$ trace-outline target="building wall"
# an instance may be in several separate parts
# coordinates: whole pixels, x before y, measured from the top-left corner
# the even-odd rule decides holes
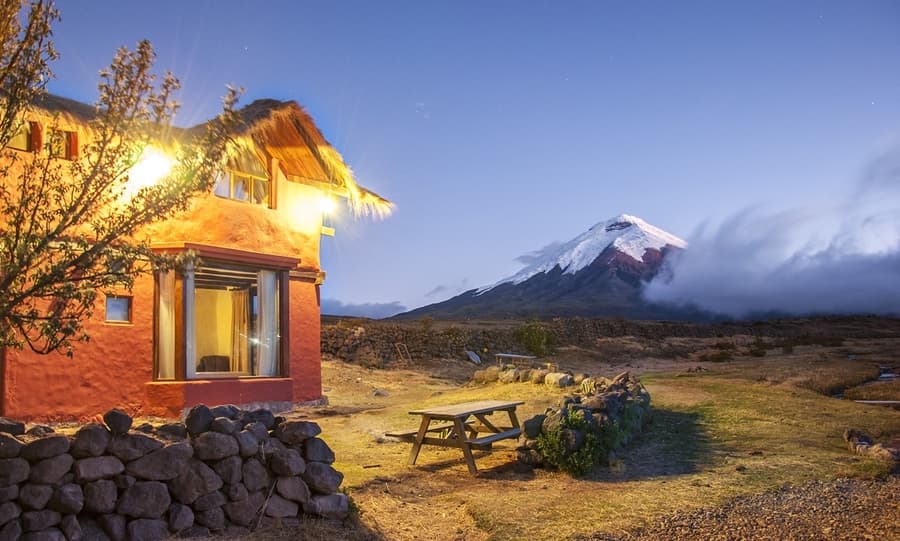
[[[123,408],[133,415],[176,416],[185,408],[203,402],[210,404],[228,403],[249,404],[265,401],[284,403],[317,400],[321,395],[318,286],[308,281],[292,281],[290,285],[290,334],[288,352],[289,378],[258,378],[153,383],[153,321],[154,287],[152,277],[139,277],[133,290],[133,324],[108,324],[104,322],[105,299],[100,295],[94,317],[85,324],[91,341],[76,344],[73,359],[62,354],[36,355],[29,351],[7,351],[3,415],[28,420],[88,419],[113,407]],[[142,232],[154,244],[191,242],[267,254],[301,257],[300,267],[319,271],[319,230],[321,223],[317,190],[278,177],[276,187],[278,209],[270,209],[207,195],[196,197],[190,210],[175,218],[148,228]]]

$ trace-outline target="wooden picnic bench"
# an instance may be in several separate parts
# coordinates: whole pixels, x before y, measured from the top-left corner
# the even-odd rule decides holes
[[[526,368],[531,367],[532,363],[537,357],[534,356],[505,353],[498,353],[494,355],[497,365],[502,366],[508,364],[512,364],[519,368]]]
[[[521,401],[484,400],[451,405],[434,407],[411,411],[410,415],[421,415],[420,427],[415,431],[385,433],[388,436],[412,442],[408,463],[414,465],[417,459],[422,445],[431,445],[461,449],[470,473],[476,475],[477,469],[471,450],[490,450],[493,443],[505,439],[517,439],[521,434],[521,428],[515,412],[517,406],[525,403]],[[487,418],[497,412],[507,412],[510,426],[499,426]],[[445,421],[432,427],[432,421]],[[486,435],[479,436],[480,432]]]

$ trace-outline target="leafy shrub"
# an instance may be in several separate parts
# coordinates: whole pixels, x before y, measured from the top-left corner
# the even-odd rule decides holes
[[[556,339],[554,335],[546,329],[542,323],[536,321],[532,321],[515,329],[514,334],[515,339],[525,347],[532,354],[538,356],[545,356],[551,352],[556,343]]]
[[[543,432],[537,437],[537,449],[541,454],[546,464],[578,477],[589,473],[596,465],[605,460],[619,438],[617,427],[609,425],[599,429],[583,417],[569,414],[563,417],[559,425],[552,430]],[[565,435],[567,430],[577,430],[584,435],[583,445],[577,450],[571,451],[567,448]]]

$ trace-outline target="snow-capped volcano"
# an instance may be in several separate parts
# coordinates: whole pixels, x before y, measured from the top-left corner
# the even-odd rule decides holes
[[[585,232],[571,240],[560,245],[558,249],[544,255],[541,259],[530,264],[511,276],[476,291],[480,295],[504,283],[520,284],[538,274],[550,272],[558,266],[564,274],[574,274],[590,265],[606,250],[611,247],[618,252],[629,256],[638,262],[643,261],[645,252],[649,249],[660,250],[667,246],[683,249],[687,244],[684,240],[650,224],[640,218],[625,213],[605,221],[598,223]]]
[[[484,288],[470,290],[445,301],[426,306],[395,316],[398,320],[426,316],[450,319],[483,318],[519,319],[533,317],[578,316],[592,317],[613,316],[641,319],[682,319],[690,316],[681,311],[647,302],[641,295],[641,287],[658,273],[667,254],[685,249],[685,241],[634,216],[624,214],[597,224],[585,232],[553,249],[544,249],[540,258],[513,275]]]

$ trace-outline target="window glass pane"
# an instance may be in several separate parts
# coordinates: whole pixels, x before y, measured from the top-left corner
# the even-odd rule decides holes
[[[131,297],[111,296],[106,296],[106,321],[111,322],[131,322]]]
[[[175,271],[160,272],[157,277],[158,309],[158,319],[156,327],[157,334],[156,347],[158,379],[175,379],[175,337],[176,327],[175,304],[176,300],[175,289]]]
[[[24,122],[18,131],[9,141],[7,146],[9,148],[27,151],[31,151],[31,126],[30,122]]]
[[[214,187],[214,194],[219,197],[230,198],[230,174],[225,172],[220,172],[216,177]]]
[[[66,132],[59,130],[51,130],[49,140],[47,143],[48,151],[51,157],[60,158],[68,158],[69,155],[68,150],[68,138]]]
[[[257,204],[268,205],[269,201],[269,181],[255,178],[253,180],[254,185],[253,188],[253,202]]]
[[[250,201],[251,182],[252,182],[250,178],[245,176],[241,176],[233,173],[233,199],[243,201]]]

